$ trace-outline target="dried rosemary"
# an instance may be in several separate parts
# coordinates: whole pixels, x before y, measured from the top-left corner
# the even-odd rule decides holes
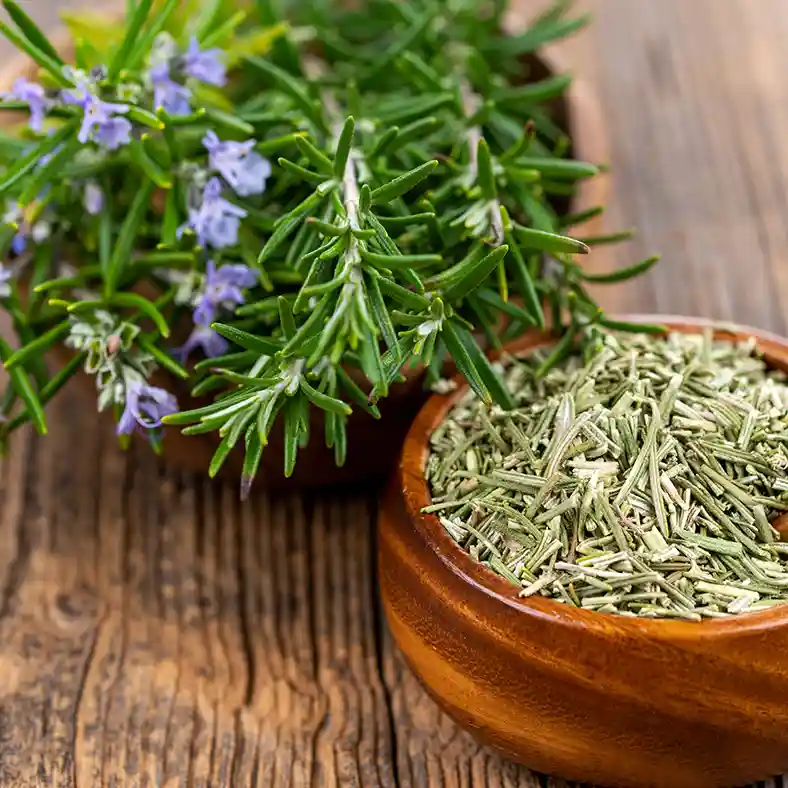
[[[788,383],[785,374],[768,369],[753,343],[717,342],[707,335],[674,334],[666,338],[609,334],[590,358],[572,357],[541,378],[536,374],[546,355],[540,350],[523,359],[505,358],[502,364],[505,384],[517,404],[513,411],[485,404],[469,391],[432,435],[426,473],[434,501],[425,509],[439,516],[448,533],[475,558],[522,588],[521,596],[543,595],[576,607],[630,616],[699,620],[764,609],[788,601],[788,544],[782,544],[769,519],[788,508]]]

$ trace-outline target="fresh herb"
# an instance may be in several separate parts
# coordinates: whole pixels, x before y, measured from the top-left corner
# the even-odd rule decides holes
[[[432,435],[427,471],[434,502],[424,510],[438,515],[449,534],[472,556],[521,587],[523,598],[537,594],[583,609],[633,616],[698,620],[763,609],[788,601],[788,552],[769,520],[788,510],[788,378],[758,357],[753,340],[742,343],[713,341],[709,332],[704,335],[673,334],[666,338],[607,334],[586,359],[574,354],[542,377],[538,373],[547,351],[538,351],[523,359],[507,359],[503,382],[517,405],[510,412],[481,401],[472,391],[463,396]]]
[[[122,443],[137,428],[158,448],[162,423],[184,425],[189,434],[215,431],[223,438],[209,469],[215,474],[236,442],[247,450],[242,490],[248,491],[275,419],[284,421],[287,474],[309,439],[310,407],[326,411],[326,439],[341,465],[347,450],[345,424],[351,407],[368,408],[391,392],[405,366],[422,364],[432,381],[451,358],[482,397],[508,407],[509,396],[478,343],[481,333],[494,345],[503,320],[508,338],[545,323],[543,304],[551,306],[562,354],[569,351],[578,328],[605,323],[584,282],[616,281],[647,270],[651,260],[610,275],[587,275],[574,256],[588,252],[588,243],[564,233],[603,209],[567,217],[564,204],[598,165],[568,159],[571,144],[551,111],[571,81],[565,74],[541,78],[529,53],[584,26],[562,0],[520,34],[502,33],[506,2],[367,0],[361,13],[345,2],[239,4],[236,0],[131,3],[124,19],[98,26],[71,14],[66,21],[75,35],[75,64],[65,66],[44,34],[9,0],[10,20],[0,30],[40,65],[40,80],[19,78],[1,101],[0,110],[29,112],[21,130],[0,140],[0,191],[8,202],[0,237],[0,301],[11,316],[19,341],[7,349],[12,393],[4,397],[2,438],[27,419],[46,432],[43,405],[78,368],[50,380],[41,360],[54,344],[75,349],[96,381],[99,408],[115,411]],[[215,404],[198,408],[149,382],[156,369],[190,380],[192,395],[218,390]],[[368,385],[349,385],[348,368],[361,368]]]

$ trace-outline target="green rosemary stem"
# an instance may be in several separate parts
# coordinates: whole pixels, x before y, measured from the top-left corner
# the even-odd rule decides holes
[[[478,182],[479,172],[479,145],[484,139],[481,127],[475,123],[466,130],[466,139],[469,155],[468,178],[469,187]],[[473,89],[466,77],[460,77],[460,91],[464,117],[469,119],[475,116],[483,105],[480,97]],[[501,204],[496,195],[489,203],[490,228],[492,233],[492,246],[501,246],[504,241],[504,228],[501,216]]]
[[[467,129],[466,136],[469,158],[468,177],[471,184],[475,183],[478,175],[478,146],[483,136],[481,126],[473,125]],[[473,90],[467,79],[462,78],[460,84],[460,90],[464,116],[469,119],[477,113],[481,105],[481,99]]]
[[[342,197],[351,229],[360,230],[358,213],[359,193],[358,180],[356,162],[357,151],[351,148],[347,160],[342,180]],[[323,95],[324,104],[331,121],[330,125],[335,143],[339,140],[344,125],[342,117],[341,109],[333,93],[327,90]],[[356,256],[360,258],[358,254],[358,239],[353,235],[347,252],[352,249]]]
[[[361,314],[366,314],[366,305],[361,267],[360,241],[353,232],[361,229],[358,215],[359,191],[355,158],[353,151],[348,155],[342,180],[342,200],[351,232],[348,235],[348,244],[343,256],[344,267],[346,277],[337,306],[337,314],[349,315],[354,300]],[[338,140],[342,124],[337,124],[335,136]],[[333,108],[330,99],[326,107]],[[368,315],[368,324],[373,325]]]
[[[369,326],[375,326],[367,310],[363,282],[360,241],[352,231],[360,231],[359,203],[360,195],[356,158],[359,153],[351,147],[346,163],[341,183],[341,198],[350,230],[347,245],[342,257],[342,272],[345,278],[336,307],[334,319],[339,320],[344,319],[346,325],[354,326],[351,309],[354,303]],[[322,92],[322,102],[326,112],[329,127],[332,131],[333,147],[339,140],[344,124],[343,112],[333,91],[326,89]],[[306,63],[307,73],[318,78],[323,72],[326,66],[321,61],[313,60]]]

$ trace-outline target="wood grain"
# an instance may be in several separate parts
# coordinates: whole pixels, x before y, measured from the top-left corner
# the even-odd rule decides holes
[[[0,785],[195,785],[324,785],[395,786],[387,697],[381,673],[372,548],[372,500],[364,497],[261,498],[246,507],[236,504],[235,491],[164,472],[141,451],[124,456],[83,418],[56,429],[48,446],[21,435],[3,469],[0,532]]]
[[[426,696],[395,650],[377,612],[373,557],[376,490],[318,498],[268,497],[239,508],[232,489],[209,487],[191,476],[170,473],[141,451],[124,458],[70,395],[50,411],[53,433],[45,442],[20,433],[0,473],[0,782],[4,786],[359,786],[363,788],[568,788],[566,783],[536,776],[499,758],[453,726]],[[647,279],[601,294],[608,307],[628,311],[656,310],[728,318],[782,332],[788,328],[788,79],[788,5],[781,0],[582,0],[596,15],[595,26],[561,50],[601,95],[614,174],[608,226],[638,226],[637,241],[613,255],[618,265],[660,250],[664,260]],[[51,23],[63,1],[28,3],[38,19]]]

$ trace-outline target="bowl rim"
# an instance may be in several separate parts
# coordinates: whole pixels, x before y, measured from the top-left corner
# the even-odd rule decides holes
[[[477,592],[521,615],[549,621],[564,628],[596,632],[635,640],[644,638],[689,641],[713,641],[721,638],[753,633],[788,625],[788,603],[767,610],[737,615],[722,619],[705,619],[699,622],[627,617],[572,607],[545,597],[519,598],[519,588],[475,560],[450,537],[435,514],[420,511],[432,501],[424,472],[429,450],[429,437],[451,408],[468,390],[468,383],[458,374],[454,379],[458,385],[451,393],[432,395],[420,411],[406,436],[396,473],[396,482],[401,492],[407,516],[418,537],[435,554],[446,570]],[[764,330],[722,321],[683,316],[635,314],[616,316],[620,320],[664,325],[670,332],[699,333],[708,328],[713,329],[715,339],[733,342],[754,338],[758,349],[769,365],[788,372],[788,339]],[[555,342],[555,336],[546,331],[531,330],[490,357],[494,359],[506,354],[516,356]]]

